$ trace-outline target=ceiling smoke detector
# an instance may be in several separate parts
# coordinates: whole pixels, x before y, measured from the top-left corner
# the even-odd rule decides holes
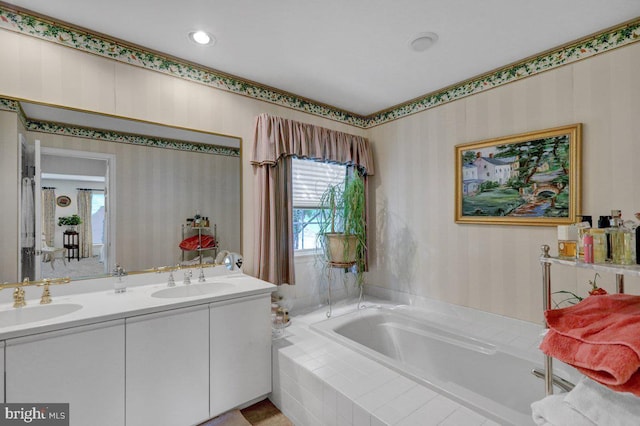
[[[215,44],[215,38],[208,33],[204,31],[198,30],[200,31],[194,31],[189,33],[188,36],[191,41],[199,45],[208,46]]]
[[[408,43],[410,47],[413,51],[420,52],[424,51],[431,47],[438,39],[438,35],[432,32],[422,32],[413,37]]]

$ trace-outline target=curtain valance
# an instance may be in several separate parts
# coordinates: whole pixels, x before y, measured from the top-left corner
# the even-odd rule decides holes
[[[293,156],[318,160],[358,166],[363,169],[367,175],[374,175],[373,157],[367,138],[279,117],[274,117],[267,114],[260,114],[256,120],[254,143],[251,164],[258,166],[263,165],[275,165],[282,156]]]

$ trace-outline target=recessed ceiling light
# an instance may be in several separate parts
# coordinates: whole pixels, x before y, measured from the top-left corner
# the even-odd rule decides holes
[[[409,42],[410,48],[415,51],[420,52],[424,51],[431,47],[438,39],[438,35],[432,32],[422,32],[413,37]]]
[[[215,38],[208,33],[200,30],[201,31],[194,31],[189,33],[189,39],[199,45],[211,45],[215,44]]]

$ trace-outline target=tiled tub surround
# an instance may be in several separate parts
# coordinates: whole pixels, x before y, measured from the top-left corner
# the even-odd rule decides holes
[[[296,315],[284,338],[273,341],[273,386],[272,401],[297,425],[349,425],[358,426],[399,425],[403,426],[454,425],[533,424],[530,414],[507,410],[511,418],[505,419],[503,411],[497,415],[487,412],[496,402],[475,398],[476,407],[463,401],[466,390],[456,391],[458,385],[447,383],[450,394],[425,380],[410,376],[413,371],[399,372],[399,364],[390,360],[379,362],[368,348],[353,342],[345,344],[338,341],[345,339],[328,337],[332,322],[342,322],[343,318],[363,316],[379,313],[379,308],[393,308],[426,318],[430,325],[466,336],[471,336],[491,346],[530,361],[530,368],[542,366],[542,356],[537,348],[542,327],[538,325],[439,302],[431,302],[428,309],[399,307],[380,301],[366,302],[367,308],[357,313],[355,304],[343,304],[335,309],[332,319],[326,320],[324,309]],[[543,381],[533,378],[529,379],[529,368],[517,377],[507,377],[500,365],[495,365],[495,374],[486,387],[501,387],[506,380],[524,380],[539,391],[529,389],[526,398],[541,399],[544,395]],[[449,368],[455,369],[467,367],[455,363],[465,361],[452,358]],[[317,328],[324,328],[321,335]]]

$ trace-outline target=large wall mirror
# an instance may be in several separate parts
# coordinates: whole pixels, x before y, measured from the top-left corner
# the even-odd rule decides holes
[[[16,167],[1,167],[0,174],[6,187],[2,191],[4,216],[17,218],[0,223],[0,254],[5,260],[0,269],[0,282],[33,279],[68,277],[80,279],[106,275],[118,264],[130,271],[139,271],[167,265],[209,263],[223,250],[241,252],[241,138],[170,126],[2,97],[0,101],[0,147],[4,155],[13,157]],[[207,235],[208,247],[181,244],[189,237]],[[193,217],[200,218],[199,227],[193,226]],[[1,166],[14,164],[5,157]]]

